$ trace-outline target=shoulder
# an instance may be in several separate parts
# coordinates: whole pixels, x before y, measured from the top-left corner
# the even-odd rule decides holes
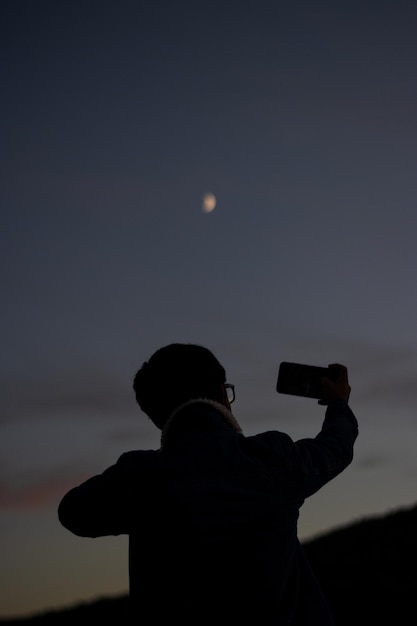
[[[281,464],[292,459],[295,453],[296,444],[288,434],[278,431],[266,431],[252,436],[242,437],[242,444],[250,453],[258,456],[265,461],[271,460],[275,465],[277,461]]]
[[[160,450],[135,450],[133,451],[129,451],[122,454],[117,461],[116,466],[120,471],[131,471],[135,469],[142,470],[148,468],[156,467],[159,463],[160,459]]]

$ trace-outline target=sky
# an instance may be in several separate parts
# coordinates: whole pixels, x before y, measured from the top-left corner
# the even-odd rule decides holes
[[[417,500],[417,289],[417,175],[417,6],[414,0],[264,1],[3,0],[0,4],[0,33],[2,101],[0,111],[1,209],[0,496],[0,617],[30,614],[128,591],[126,536],[81,540],[59,525],[56,510],[61,497],[71,487],[112,465],[125,450],[159,448],[159,433],[135,404],[132,383],[137,369],[158,347],[176,341],[199,343],[211,349],[226,368],[228,381],[236,385],[234,414],[247,435],[278,428],[295,439],[317,435],[325,412],[314,400],[278,394],[275,389],[279,363],[285,360],[320,365],[336,362],[347,365],[351,387],[350,405],[358,418],[360,432],[350,468],[305,502],[300,514],[299,533],[302,542],[363,519],[414,505]],[[216,207],[205,212],[204,194],[214,194]]]

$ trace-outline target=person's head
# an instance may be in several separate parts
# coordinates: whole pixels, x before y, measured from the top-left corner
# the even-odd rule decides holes
[[[210,350],[200,345],[185,343],[172,343],[156,351],[149,360],[145,361],[134,377],[133,386],[138,404],[145,414],[147,414],[158,428],[162,429],[172,412],[179,406],[192,399],[210,399],[221,403],[230,409],[224,384],[226,380],[226,373],[224,368]]]

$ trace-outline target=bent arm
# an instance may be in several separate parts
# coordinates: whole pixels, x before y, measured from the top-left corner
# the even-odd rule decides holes
[[[333,399],[327,406],[325,417],[321,430],[315,438],[298,440],[295,444],[297,452],[297,463],[301,472],[304,476],[304,484],[306,497],[312,494],[343,471],[351,463],[353,458],[354,444],[358,435],[358,424],[355,416],[345,400],[339,399]]]
[[[95,537],[113,535],[128,534],[134,518],[143,507],[146,498],[145,493],[148,489],[146,478],[145,454],[138,452],[124,453],[115,465],[111,466],[101,474],[94,476],[65,494],[58,507],[58,518],[62,525],[76,535],[86,537]],[[148,454],[147,459],[152,460]]]
[[[109,468],[103,474],[92,477],[80,485],[72,489],[63,496],[58,508],[58,518],[62,525],[76,535],[86,537],[93,537],[124,534],[128,531],[125,522],[125,504],[118,487],[119,483],[117,465]]]

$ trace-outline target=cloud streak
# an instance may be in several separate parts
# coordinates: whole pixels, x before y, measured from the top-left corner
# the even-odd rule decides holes
[[[35,478],[31,484],[18,487],[13,487],[4,482],[0,482],[0,510],[11,512],[24,513],[33,510],[41,510],[47,508],[55,508],[67,490],[87,479],[90,476],[86,474],[78,474],[74,474],[60,477],[48,475]]]
[[[88,412],[94,415],[107,415],[133,412],[137,407],[132,386],[133,379],[128,381],[122,381],[119,374],[106,371],[99,367],[74,367],[67,370],[50,371],[42,376],[35,374],[4,378],[0,382],[0,392],[4,401],[0,422],[5,423],[36,418],[42,416],[53,415],[58,418],[69,413],[75,418]]]

